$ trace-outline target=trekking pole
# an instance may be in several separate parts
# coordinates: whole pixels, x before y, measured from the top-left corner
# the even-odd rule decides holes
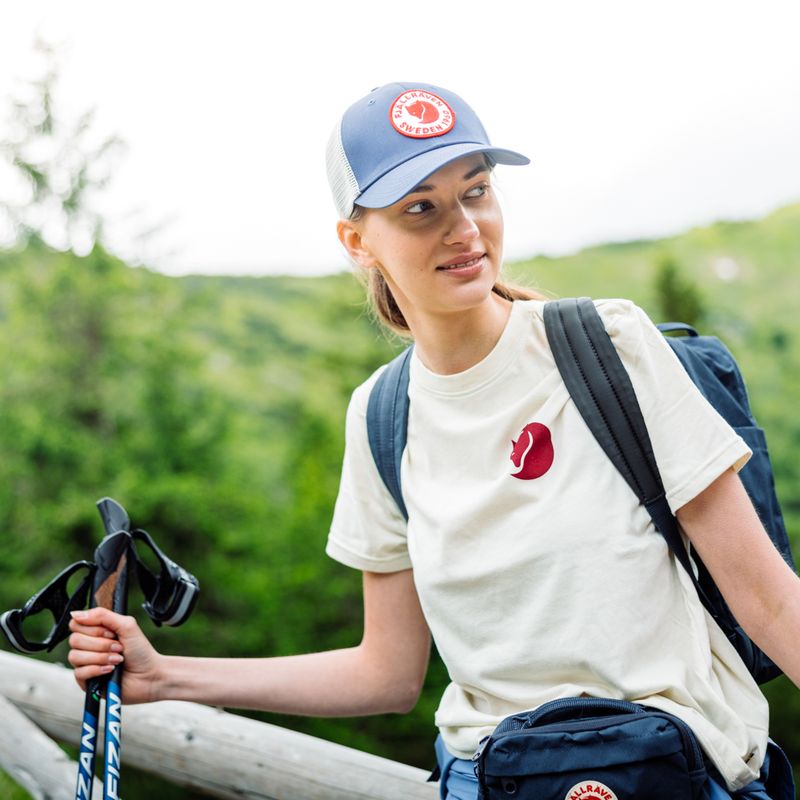
[[[105,689],[105,702],[103,800],[119,800],[122,675],[122,664],[116,666],[109,677],[92,679],[87,683],[78,768],[76,800],[91,800],[91,796],[101,695]],[[131,546],[130,521],[127,514],[121,506],[109,498],[103,498],[97,504],[107,534],[95,550],[94,559],[96,566],[89,608],[102,607],[123,614],[127,612],[128,566]]]
[[[197,601],[200,585],[195,577],[164,554],[145,530],[132,529],[127,512],[115,501],[107,497],[96,503],[107,533],[94,552],[94,562],[80,561],[67,567],[28,600],[22,608],[11,609],[0,614],[0,630],[16,650],[30,654],[52,650],[69,636],[71,611],[95,607],[103,607],[121,614],[127,613],[128,580],[133,571],[145,597],[144,610],[156,626],[179,626],[188,619]],[[105,694],[105,718],[103,800],[119,800],[121,753],[121,718],[123,666],[119,664],[109,675],[87,681],[80,739],[76,800],[91,800],[98,733],[101,698]],[[48,612],[53,617],[53,625],[46,637],[32,636],[26,631],[26,621]],[[136,547],[148,549],[150,563],[156,566],[155,571],[140,558]]]

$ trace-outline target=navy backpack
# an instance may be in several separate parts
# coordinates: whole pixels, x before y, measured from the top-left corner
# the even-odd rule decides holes
[[[755,645],[737,623],[712,578],[695,552],[691,559],[683,543],[676,520],[669,507],[644,421],[629,376],[590,298],[570,298],[547,303],[544,308],[545,329],[557,365],[572,398],[596,439],[649,513],[656,527],[694,582],[701,601],[730,640],[757,682],[763,683],[781,674],[780,669]],[[764,434],[752,415],[744,382],[733,356],[717,337],[701,336],[691,327],[677,322],[657,326],[664,332],[683,332],[687,336],[666,338],[699,390],[750,447],[754,454],[739,475],[768,534],[788,565],[795,569],[785,526],[775,492],[773,475]],[[389,363],[373,387],[368,403],[367,424],[370,447],[380,475],[404,517],[408,518],[400,483],[400,464],[406,441],[408,417],[408,387],[411,346]]]

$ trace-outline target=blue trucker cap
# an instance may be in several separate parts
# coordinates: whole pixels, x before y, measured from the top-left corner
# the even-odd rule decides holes
[[[348,108],[329,139],[326,155],[328,178],[340,218],[349,219],[356,204],[370,208],[385,208],[403,197],[439,168],[460,157],[475,153],[486,153],[494,163],[517,165],[529,164],[529,158],[517,152],[493,146],[477,115],[465,101],[453,92],[429,84],[397,82],[378,87]]]

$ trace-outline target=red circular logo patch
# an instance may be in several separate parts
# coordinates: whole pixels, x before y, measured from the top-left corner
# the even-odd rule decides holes
[[[517,440],[512,442],[512,452],[510,457],[516,469],[511,476],[523,480],[528,480],[540,477],[546,473],[552,465],[554,458],[554,450],[550,430],[543,424],[534,422],[526,425]]]
[[[412,138],[427,138],[440,136],[449,132],[455,124],[455,113],[448,103],[437,95],[423,90],[408,90],[397,97],[390,107],[389,115],[392,125],[399,133]]]
[[[602,783],[591,781],[587,781],[575,785],[567,794],[564,800],[618,800],[617,795],[610,789]]]

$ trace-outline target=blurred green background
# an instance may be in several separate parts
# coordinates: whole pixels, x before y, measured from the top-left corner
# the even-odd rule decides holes
[[[62,193],[17,143],[18,167],[31,183],[31,207],[58,196],[65,227],[80,225],[98,242],[85,255],[49,247],[33,216],[16,215],[17,242],[0,253],[0,351],[4,360],[0,387],[0,609],[16,607],[67,563],[90,556],[103,533],[93,502],[110,494],[177,559],[200,578],[203,593],[192,620],[179,630],[156,630],[144,619],[157,647],[172,653],[229,656],[279,655],[355,645],[363,626],[359,574],[328,559],[323,553],[339,478],[345,410],[351,390],[403,345],[386,337],[366,312],[362,289],[351,274],[317,278],[168,277],[123,263],[103,249],[101,223],[86,212],[84,201],[93,186],[88,168]],[[722,337],[737,357],[748,381],[753,409],[767,434],[781,500],[796,555],[800,552],[800,418],[800,321],[796,275],[800,266],[800,204],[755,221],[717,224],[663,240],[607,245],[559,259],[540,258],[508,265],[512,278],[556,296],[630,297],[658,320],[681,318]],[[435,655],[422,697],[412,714],[361,719],[323,720],[252,714],[272,722],[421,767],[432,767],[433,713],[447,678]],[[764,687],[772,708],[772,736],[785,747],[794,766],[800,764],[800,693],[783,678]],[[125,777],[125,798],[193,796],[131,771]],[[28,136],[48,136],[42,113],[29,119]],[[0,773],[0,796],[26,797]]]

